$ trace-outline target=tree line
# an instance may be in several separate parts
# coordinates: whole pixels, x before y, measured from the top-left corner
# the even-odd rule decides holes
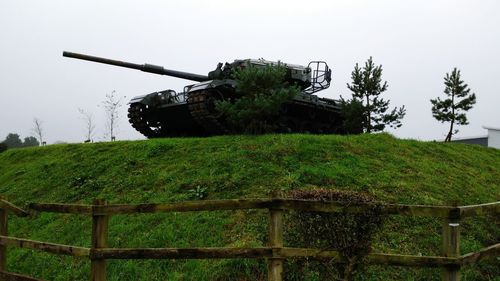
[[[39,146],[40,144],[44,145],[45,143],[43,139],[44,135],[44,129],[43,131],[42,121],[38,118],[34,118],[33,123],[32,133],[38,137],[32,136],[24,137],[24,141],[22,141],[20,135],[16,133],[9,133],[6,137],[0,144],[0,153],[10,148],[17,148],[24,147]]]
[[[35,117],[33,120],[33,125],[31,132],[34,136],[25,137],[23,141],[18,133],[9,133],[6,137],[0,144],[0,153],[10,148],[16,148],[45,145],[46,144],[45,137],[45,132],[42,120]],[[106,115],[105,132],[105,138],[108,138],[112,141],[116,139],[116,132],[118,125],[118,121],[119,117],[118,112],[119,108],[123,105],[123,97],[118,97],[115,90],[106,95],[104,101],[102,101],[102,107],[104,110]],[[84,122],[84,142],[92,142],[95,135],[96,122],[92,113],[84,109],[78,108],[78,111],[80,115],[80,119]]]
[[[35,146],[39,146],[40,144],[36,137],[30,136],[24,138],[23,142],[18,134],[14,133],[10,133],[6,136],[5,140],[0,143],[0,151],[6,150],[8,148],[28,147]]]

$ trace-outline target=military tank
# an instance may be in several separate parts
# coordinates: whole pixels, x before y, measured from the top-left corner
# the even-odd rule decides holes
[[[183,136],[208,136],[240,133],[229,125],[225,117],[216,110],[215,104],[216,100],[233,100],[237,98],[234,76],[234,70],[251,65],[255,67],[264,67],[268,65],[276,65],[280,62],[267,61],[263,59],[238,59],[231,63],[219,63],[215,69],[204,75],[166,69],[160,66],[149,64],[137,64],[64,51],[62,56],[140,70],[145,72],[170,76],[193,81],[198,83],[188,85],[180,92],[169,89],[135,97],[129,102],[128,117],[131,124],[135,129],[148,138]],[[300,133],[304,132],[325,134],[332,133],[343,133],[339,101],[332,99],[318,97],[315,93],[328,88],[331,81],[331,71],[325,61],[312,61],[306,66],[287,64],[283,64],[286,68],[286,79],[288,83],[298,85],[301,91],[298,95],[282,105],[277,122],[278,126],[277,132],[292,133]]]

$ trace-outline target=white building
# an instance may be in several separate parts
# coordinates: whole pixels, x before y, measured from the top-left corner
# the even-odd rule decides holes
[[[495,127],[483,126],[483,128],[487,130],[487,135],[479,136],[475,137],[461,138],[452,139],[453,142],[465,143],[470,144],[475,144],[500,149],[500,127]]]
[[[488,127],[484,126],[482,127],[488,130],[488,137],[487,135],[488,141],[487,146],[495,148],[500,149],[500,127]]]

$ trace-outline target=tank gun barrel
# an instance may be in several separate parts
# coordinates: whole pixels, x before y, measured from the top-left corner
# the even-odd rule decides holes
[[[208,76],[185,72],[166,69],[161,66],[154,65],[150,64],[138,64],[127,62],[115,60],[82,54],[64,51],[62,56],[66,57],[84,60],[100,63],[118,66],[128,68],[139,70],[144,72],[153,73],[157,74],[170,76],[200,82],[210,80]]]

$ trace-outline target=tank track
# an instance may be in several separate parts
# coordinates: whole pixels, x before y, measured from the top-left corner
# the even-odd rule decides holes
[[[202,90],[189,93],[187,100],[188,106],[190,113],[194,120],[206,130],[209,135],[219,135],[230,134],[230,131],[224,124],[213,108],[213,100],[217,99],[218,92],[214,90]]]
[[[341,128],[342,126],[341,121],[339,117],[339,113],[333,109],[329,108],[319,108],[313,104],[292,100],[285,106],[297,105],[304,108],[307,108],[309,113],[308,116],[301,116],[299,123],[297,127],[292,129],[293,132],[303,133],[305,132],[318,134],[343,133]],[[298,116],[285,116],[288,118],[297,119]],[[318,117],[323,114],[329,117],[325,118]]]
[[[145,113],[148,110],[146,105],[139,103],[130,104],[128,111],[129,122],[131,123],[132,127],[142,134],[148,138],[154,138],[167,136],[168,135],[162,134],[161,130],[153,130],[146,120]]]

